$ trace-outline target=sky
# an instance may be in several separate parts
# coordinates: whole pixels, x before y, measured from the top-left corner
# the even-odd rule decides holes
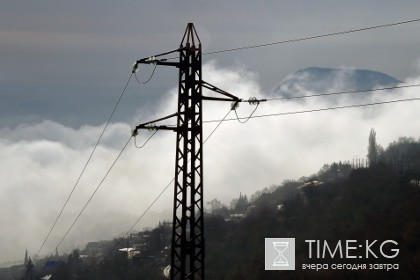
[[[354,29],[418,18],[420,3],[414,0],[392,1],[195,1],[52,1],[3,1],[0,14],[0,187],[0,263],[23,259],[26,248],[31,256],[36,253],[77,179],[110,113],[130,74],[134,60],[178,48],[188,22],[193,22],[203,44],[203,52],[207,52]],[[253,119],[243,125],[235,121],[224,122],[205,145],[205,201],[218,197],[225,203],[242,194],[252,195],[255,191],[281,183],[284,179],[295,179],[315,173],[325,163],[362,157],[367,154],[367,141],[370,129],[375,127],[378,143],[384,146],[402,136],[419,138],[418,101],[373,107],[289,116]],[[272,91],[289,75],[309,66],[376,70],[408,83],[420,82],[419,23],[405,25],[270,47],[204,56],[203,79],[242,98],[272,96]],[[143,149],[136,149],[131,142],[116,165],[60,248],[60,252],[83,246],[88,241],[108,239],[124,234],[173,177],[175,136],[173,132],[159,131]],[[130,136],[130,130],[137,124],[176,112],[177,69],[158,67],[149,84],[141,85],[132,80],[87,170],[41,254],[50,254],[73,220],[96,187]],[[295,111],[329,106],[327,101],[315,98],[305,102],[268,102],[260,105],[255,114]],[[154,227],[158,220],[171,217],[171,187],[135,228]],[[230,103],[208,103],[204,109],[204,119],[221,119],[229,110]],[[399,98],[419,97],[414,88],[391,92]],[[138,74],[140,80],[146,80],[154,68],[142,65]],[[245,117],[254,107],[242,103],[237,114]],[[203,128],[206,137],[217,123],[209,123]],[[371,94],[368,101],[383,101],[383,95]],[[143,130],[138,139],[139,144],[151,134]],[[349,96],[336,102],[344,105],[353,102]]]

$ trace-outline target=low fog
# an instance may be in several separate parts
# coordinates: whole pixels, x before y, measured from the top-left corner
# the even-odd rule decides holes
[[[315,173],[326,163],[363,158],[367,155],[368,134],[372,127],[376,130],[378,143],[385,147],[400,136],[420,137],[419,101],[413,101],[351,109],[334,110],[321,112],[250,119],[247,123],[242,124],[235,120],[225,121],[204,145],[204,175],[205,201],[217,198],[226,204],[241,193],[249,196],[258,190],[280,183],[286,179],[295,179]],[[0,263],[23,259],[26,248],[31,256],[36,253],[78,177],[103,127],[84,126],[79,129],[70,128],[49,120],[45,120],[35,125],[21,125],[11,128],[0,128],[0,178],[2,185],[0,192],[0,221],[2,229],[0,233]],[[87,242],[115,238],[126,232],[147,207],[172,179],[174,174],[175,142],[175,132],[159,131],[143,149],[137,149],[132,141],[118,162],[58,251],[62,253],[74,248],[83,248]],[[41,254],[47,255],[53,252],[55,247],[102,178],[130,136],[131,130],[136,124],[165,116],[176,111],[176,85],[160,101],[160,108],[152,116],[140,111],[131,123],[111,123],[86,172]],[[363,93],[363,100],[355,95],[337,95],[334,100],[319,97],[302,100],[262,102],[254,115],[299,111],[345,105],[418,97],[419,89],[414,87],[387,92]],[[223,68],[213,61],[203,67],[203,79],[243,99],[273,97],[271,93],[262,92],[258,74],[242,67]],[[173,189],[172,184],[165,193],[134,230],[152,227],[171,216]],[[204,105],[204,120],[220,120],[230,109],[230,103],[207,101]],[[247,117],[255,107],[246,103],[241,103],[238,112],[239,116]],[[205,138],[216,127],[217,121],[203,125]],[[152,133],[141,130],[136,142],[141,145]],[[420,83],[420,78],[412,77],[405,80],[407,84]],[[310,95],[310,91],[305,90],[296,95]],[[231,112],[227,119],[235,118],[235,113]],[[338,84],[331,89],[340,88]]]

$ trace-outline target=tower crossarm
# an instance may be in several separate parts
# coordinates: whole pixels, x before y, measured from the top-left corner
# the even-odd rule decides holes
[[[226,97],[224,98],[218,97],[214,97],[202,96],[203,100],[225,101],[235,102],[233,101],[239,102],[242,100],[241,99],[219,88],[207,82],[203,81],[201,81],[201,86],[212,91],[220,94],[224,96]]]
[[[157,119],[156,120],[143,123],[140,124],[135,127],[132,132],[132,135],[135,136],[138,134],[138,130],[142,129],[155,130],[168,130],[177,131],[178,127],[176,126],[160,125],[156,125],[156,123],[161,121],[173,118],[178,116],[178,113],[173,113],[173,114]]]

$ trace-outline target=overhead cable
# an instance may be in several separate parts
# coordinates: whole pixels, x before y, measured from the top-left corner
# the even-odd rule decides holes
[[[420,17],[416,19],[414,19],[397,22],[378,25],[354,29],[323,34],[305,37],[299,38],[290,39],[279,41],[259,44],[239,47],[203,53],[203,55],[210,55],[223,53],[236,51],[252,49],[271,46],[276,45],[289,43],[293,43],[310,40],[333,36],[348,34],[376,29],[385,28],[401,25],[418,22],[420,21]]]
[[[387,104],[403,102],[418,101],[420,101],[420,97],[418,98],[412,98],[393,100],[377,102],[362,104],[347,105],[332,107],[323,108],[306,110],[299,111],[283,112],[266,114],[260,115],[255,115],[248,118],[262,118],[266,117],[279,116],[294,115],[301,114],[318,112],[325,111],[342,109],[355,108],[373,106]],[[203,123],[221,122],[220,121],[220,120],[203,120]],[[236,118],[232,118],[230,119],[226,119],[223,121],[233,121],[238,119]],[[248,117],[244,118],[241,119],[247,119]]]
[[[115,243],[113,247],[103,259],[105,260],[118,246],[122,241],[125,237],[126,238],[129,234],[137,225],[153,206],[160,198],[172,184],[176,178],[172,178],[172,179],[162,190],[157,196],[142,213],[139,217],[129,229],[123,234],[121,239]],[[231,109],[229,109],[228,113],[220,120],[216,126],[206,138],[203,142],[204,145],[212,136],[215,132],[229,115],[231,111]],[[192,161],[191,160],[190,158],[188,162]]]
[[[139,68],[135,69],[137,70],[133,72],[136,80],[139,84],[144,85],[148,83],[152,78],[154,75],[155,71],[157,67],[157,64],[155,64],[151,74],[149,78],[145,81],[143,82],[138,79],[137,74],[138,70],[137,69]]]
[[[258,107],[260,103],[261,102],[257,101],[255,102],[256,106],[255,109],[251,112],[250,116],[243,118],[239,117],[237,111],[237,105],[233,106],[232,107],[235,113],[236,117],[238,121],[238,122],[243,124],[249,121],[249,120],[254,114],[258,108]],[[247,101],[251,104],[252,104],[251,101]],[[237,101],[236,104],[239,104]],[[266,101],[265,98],[264,101]]]
[[[60,246],[83,213],[92,200],[95,195],[98,191],[106,179],[125,150],[131,140],[132,136],[130,136],[130,137],[122,149],[105,174],[94,191],[86,202],[85,204],[72,223],[64,235],[58,243],[55,248],[57,250],[59,246]],[[50,257],[51,258],[52,254]]]
[[[280,97],[266,98],[265,101],[282,101],[287,100],[300,99],[318,97],[336,95],[347,94],[362,93],[380,91],[390,90],[414,87],[419,87],[420,85],[420,84],[412,84],[408,85],[402,85],[387,87],[378,88],[362,90],[358,90],[342,91],[336,92],[324,93],[309,95],[298,96],[284,97]]]
[[[360,32],[383,28],[385,28],[407,24],[418,22],[420,21],[420,18],[390,23],[371,26],[353,29],[316,35],[305,37],[289,39],[278,41],[245,46],[238,47],[226,49],[207,52],[201,54],[204,56],[224,53],[236,51],[246,50],[277,45],[283,44],[294,43],[311,40],[327,37],[334,36],[342,35]],[[165,59],[170,60],[179,59],[179,55],[174,57],[172,57]],[[170,54],[176,51],[171,51],[160,55]]]
[[[67,197],[67,198],[55,220],[52,225],[49,231],[42,244],[38,250],[35,256],[34,261],[35,262],[43,248],[45,244],[49,238],[58,221],[67,205],[70,199],[78,185],[90,162],[101,140],[115,113],[117,108],[121,101],[127,89],[131,79],[134,73],[131,73],[121,93],[118,98],[104,127],[100,134],[98,139],[87,160],[71,191]]]
[[[158,131],[159,130],[155,130],[154,132],[142,145],[138,146],[137,143],[137,139],[138,131],[134,136],[134,144],[137,149],[140,149],[144,147]]]

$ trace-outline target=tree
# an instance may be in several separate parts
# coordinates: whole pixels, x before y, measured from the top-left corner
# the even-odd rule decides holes
[[[383,150],[382,147],[379,146],[376,141],[376,131],[372,128],[369,135],[368,148],[368,154],[367,156],[369,163],[370,166],[374,166],[378,164],[380,156]]]
[[[210,200],[212,201],[207,202],[207,204],[210,208],[210,213],[213,213],[224,206],[222,205],[221,201],[215,198],[216,199]]]
[[[231,202],[230,207],[233,212],[238,213],[243,213],[248,209],[249,205],[248,199],[246,195],[242,195],[240,192],[239,198],[233,199]]]
[[[210,209],[209,213],[210,213],[213,215],[220,215],[224,217],[228,217],[230,213],[226,205],[224,205],[221,201],[217,199],[210,200],[212,201],[207,202],[207,206],[208,205]]]
[[[28,259],[29,261],[28,256],[28,252],[26,249],[25,253],[24,264],[27,265],[28,263]]]

